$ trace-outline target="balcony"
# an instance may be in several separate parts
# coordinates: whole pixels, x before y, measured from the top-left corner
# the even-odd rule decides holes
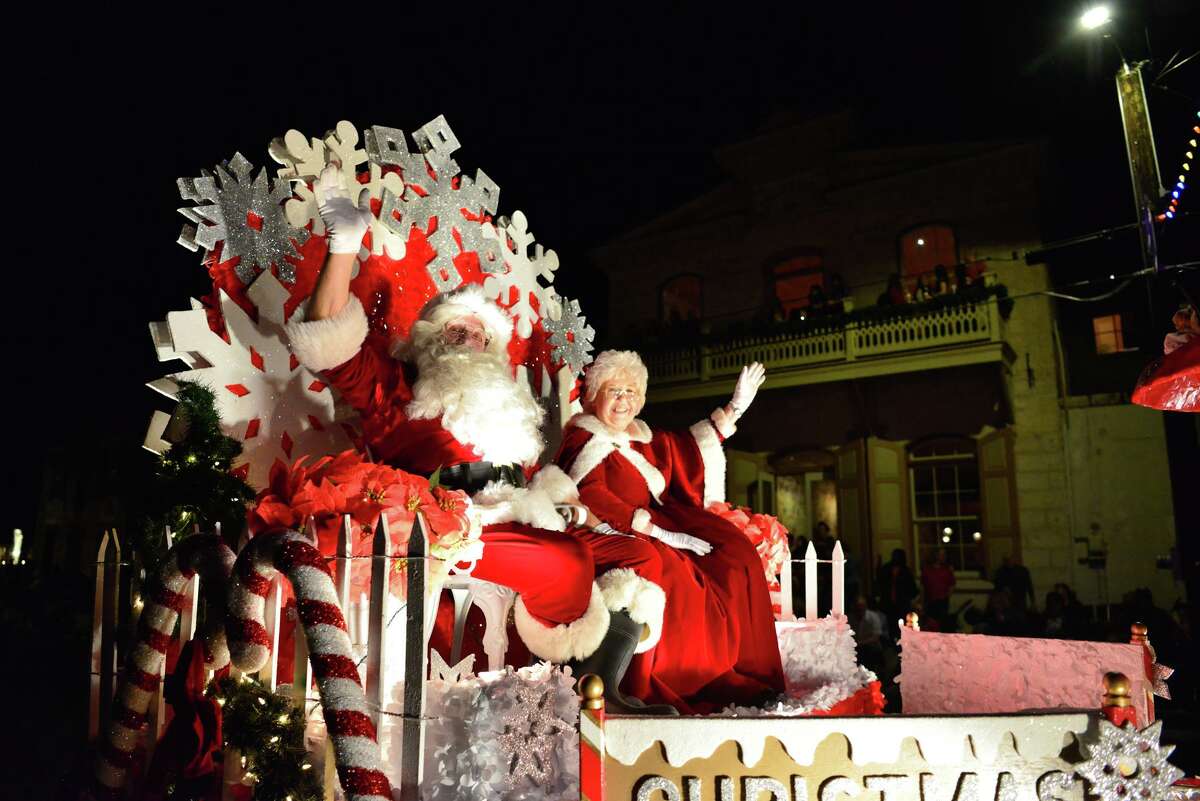
[[[778,388],[995,362],[1010,364],[1015,354],[1005,341],[1004,319],[999,307],[1003,301],[991,294],[983,298],[928,305],[895,307],[894,316],[875,308],[829,321],[828,325],[800,332],[788,331],[708,338],[708,343],[693,347],[642,352],[650,375],[649,402],[705,397],[730,390],[742,365],[758,360],[767,368],[769,388]]]

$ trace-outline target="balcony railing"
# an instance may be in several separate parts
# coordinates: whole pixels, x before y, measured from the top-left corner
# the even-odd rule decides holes
[[[906,307],[894,317],[876,320],[852,319],[844,323],[831,321],[829,328],[819,328],[808,331],[736,336],[723,343],[643,353],[653,386],[706,381],[733,376],[747,363],[758,360],[771,371],[842,364],[958,347],[972,344],[1004,341],[1003,322],[996,299],[992,297],[975,301],[917,309]]]

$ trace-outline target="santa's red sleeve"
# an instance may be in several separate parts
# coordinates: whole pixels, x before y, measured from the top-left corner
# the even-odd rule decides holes
[[[706,419],[695,424],[685,431],[655,431],[651,443],[652,461],[666,479],[668,493],[683,503],[704,508],[725,500],[726,459],[721,438],[712,422]]]
[[[650,522],[648,510],[640,510],[617,495],[607,486],[604,463],[600,464],[583,476],[575,476],[573,469],[584,447],[593,435],[589,432],[576,426],[568,426],[564,432],[564,438],[555,462],[562,470],[573,478],[578,489],[580,502],[589,508],[596,517],[621,531],[630,532],[635,530],[634,523],[635,518],[644,518],[643,525]]]
[[[411,397],[411,393],[405,382],[400,363],[386,354],[384,347],[367,341],[368,321],[360,302],[352,293],[345,306],[335,316],[315,321],[294,321],[285,326],[292,352],[301,363],[315,372],[321,372],[351,406],[366,419],[378,412],[380,406]]]

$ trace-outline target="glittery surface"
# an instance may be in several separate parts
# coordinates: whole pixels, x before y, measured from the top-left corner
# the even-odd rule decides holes
[[[1183,772],[1167,761],[1175,746],[1159,746],[1162,724],[1160,720],[1139,731],[1130,725],[1119,728],[1103,719],[1100,723],[1098,742],[1084,745],[1085,761],[1075,767],[1076,774],[1089,782],[1090,792],[1104,801],[1159,801],[1167,796],[1173,783],[1183,776]]]
[[[562,299],[557,317],[552,313],[542,319],[543,327],[549,332],[553,359],[566,365],[573,374],[577,376],[585,366],[593,361],[592,355],[595,330],[587,324],[581,312],[579,301]]]
[[[636,801],[649,801],[654,797],[654,793],[659,792],[664,801],[681,801],[678,789],[672,780],[659,776],[651,776],[641,780],[638,784],[636,792]]]

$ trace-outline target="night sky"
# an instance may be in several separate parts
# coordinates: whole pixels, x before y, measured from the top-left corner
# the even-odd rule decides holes
[[[43,448],[60,443],[103,441],[139,448],[151,409],[163,402],[143,384],[175,367],[156,363],[146,327],[210,289],[198,256],[174,244],[182,222],[175,182],[240,151],[258,166],[269,163],[265,146],[290,127],[318,135],[342,119],[411,130],[444,113],[464,146],[455,157],[467,171],[482,166],[501,187],[501,211],[525,210],[538,240],[559,251],[559,288],[581,292],[584,311],[604,308],[582,266],[586,251],[628,227],[648,220],[721,180],[710,151],[753,134],[774,114],[857,110],[861,146],[1039,137],[1050,138],[1062,204],[1047,220],[1048,239],[1132,221],[1129,181],[1112,77],[1119,63],[1114,49],[1075,32],[1080,2],[979,3],[872,4],[794,4],[788,12],[734,4],[717,11],[654,12],[646,3],[581,15],[513,15],[514,3],[421,16],[411,4],[363,4],[364,16],[341,10],[314,14],[279,10],[273,19],[213,14],[193,5],[172,6],[176,18],[68,18],[65,8],[9,31],[4,72],[9,115],[8,258],[5,308],[17,321],[5,327],[9,398],[3,482],[11,495],[0,529],[33,528]],[[1200,46],[1200,21],[1190,0],[1113,4],[1120,43],[1130,60],[1152,56],[1160,66],[1179,48],[1185,57]],[[1177,172],[1200,91],[1199,59],[1165,79],[1170,91],[1150,90],[1151,113],[1165,179]]]

